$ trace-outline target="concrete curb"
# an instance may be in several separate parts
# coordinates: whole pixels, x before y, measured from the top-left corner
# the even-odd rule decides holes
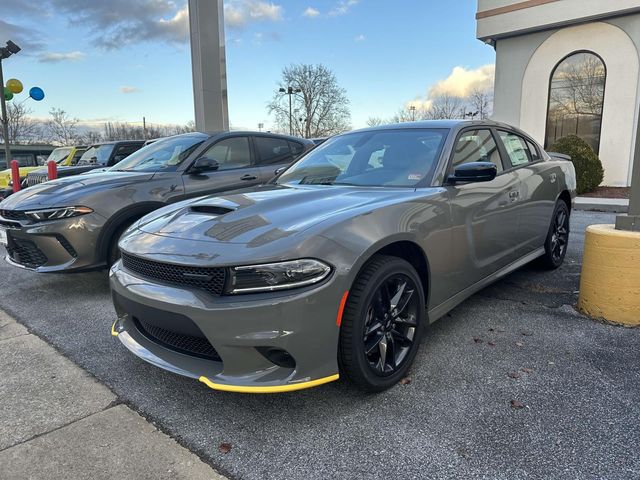
[[[128,407],[118,403],[117,398],[110,390],[38,337],[0,310],[0,403],[3,413],[0,417],[0,477],[8,480],[31,479],[66,480],[91,478],[95,480],[126,479],[165,479],[224,480],[224,478],[196,456]]]
[[[575,200],[574,209],[577,210],[616,213],[627,213],[629,206],[629,199],[614,199],[590,197],[577,197]]]

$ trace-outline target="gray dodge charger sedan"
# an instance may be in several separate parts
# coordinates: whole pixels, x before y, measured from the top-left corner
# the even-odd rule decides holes
[[[191,133],[165,138],[136,151],[107,171],[59,179],[31,187],[15,194],[0,203],[0,245],[6,246],[8,263],[42,272],[56,272],[97,268],[112,264],[118,257],[117,240],[125,229],[142,216],[162,206],[188,198],[240,188],[269,181],[278,169],[290,165],[300,154],[314,146],[312,142],[305,139],[265,133],[239,132],[226,132],[217,134]]]
[[[111,332],[135,355],[162,368],[199,380],[213,389],[241,392],[281,392],[311,387],[344,377],[365,390],[378,391],[394,385],[406,374],[416,354],[424,328],[478,290],[535,259],[548,268],[558,268],[564,260],[569,234],[569,217],[577,184],[572,162],[551,157],[525,133],[504,124],[486,122],[433,121],[372,128],[334,137],[311,151],[269,184],[245,191],[184,201],[149,214],[129,228],[120,240],[122,257],[109,272],[117,318]]]

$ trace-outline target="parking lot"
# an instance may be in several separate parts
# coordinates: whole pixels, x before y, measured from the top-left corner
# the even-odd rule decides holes
[[[612,214],[575,212],[572,219],[572,238],[564,266],[552,273],[528,266],[470,298],[429,329],[410,376],[400,385],[379,395],[364,395],[339,382],[296,393],[254,396],[213,391],[198,382],[168,373],[136,359],[109,334],[115,315],[110,301],[106,271],[71,275],[39,275],[0,263],[1,307],[111,389],[123,401],[230,478],[497,478],[640,478],[640,458],[637,453],[640,417],[637,394],[640,389],[640,330],[611,326],[579,316],[571,307],[576,303],[585,226],[592,223],[614,223]],[[232,445],[227,454],[219,450],[223,442]]]

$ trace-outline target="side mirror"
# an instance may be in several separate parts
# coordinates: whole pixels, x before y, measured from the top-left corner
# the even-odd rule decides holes
[[[288,168],[286,167],[281,167],[277,169],[276,168],[275,172],[274,172],[276,176],[280,175],[283,172]]]
[[[190,173],[197,174],[202,172],[211,171],[215,171],[219,169],[219,163],[215,160],[210,158],[204,157],[200,157],[195,161],[190,169]]]
[[[449,183],[480,182],[485,182],[492,181],[497,175],[497,169],[496,165],[490,162],[471,162],[460,165],[456,168],[453,175],[448,176]]]

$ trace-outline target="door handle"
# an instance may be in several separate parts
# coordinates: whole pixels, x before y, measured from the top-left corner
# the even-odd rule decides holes
[[[258,180],[257,179],[259,178],[255,175],[249,174],[244,174],[240,179],[244,181]]]

